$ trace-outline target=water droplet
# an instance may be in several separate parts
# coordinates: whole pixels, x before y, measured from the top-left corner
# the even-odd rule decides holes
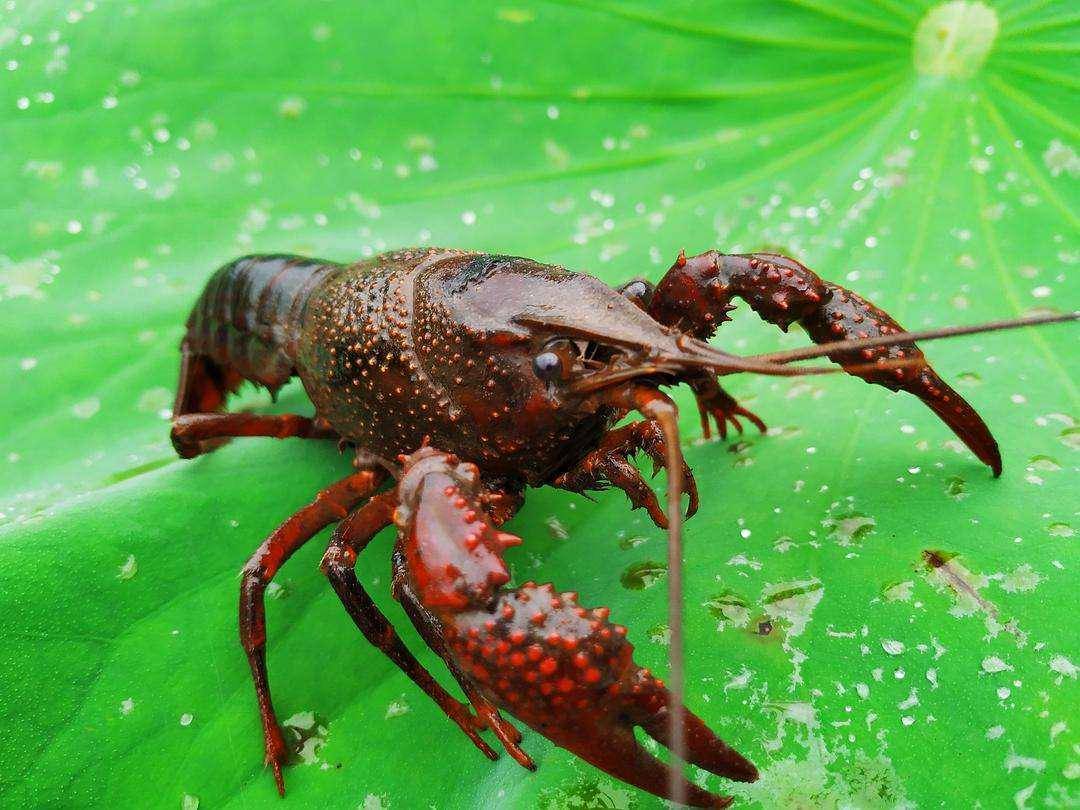
[[[966,482],[961,476],[951,476],[946,483],[945,492],[947,496],[955,500],[961,500],[969,495],[966,486]]]
[[[132,579],[138,573],[138,565],[134,555],[129,555],[123,564],[119,568],[119,572],[116,577],[123,581]]]

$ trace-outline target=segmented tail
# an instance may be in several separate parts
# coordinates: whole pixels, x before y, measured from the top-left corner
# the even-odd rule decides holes
[[[181,343],[181,368],[173,415],[216,411],[223,407],[226,397],[247,380],[275,392],[295,373],[295,356],[303,306],[312,291],[325,276],[340,265],[323,261],[287,255],[253,255],[242,257],[222,267],[211,277],[189,316],[186,333]]]

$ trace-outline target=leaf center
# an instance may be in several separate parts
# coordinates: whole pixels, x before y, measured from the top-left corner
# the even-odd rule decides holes
[[[999,22],[995,11],[980,1],[955,0],[934,7],[927,12],[919,23],[915,32],[913,56],[916,71],[925,75],[955,78],[969,78],[975,75],[984,63],[998,34]]]

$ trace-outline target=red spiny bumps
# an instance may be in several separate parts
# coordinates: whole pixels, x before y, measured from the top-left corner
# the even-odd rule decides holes
[[[883,311],[856,294],[842,287],[826,282],[824,286],[829,295],[827,301],[800,319],[801,323],[815,342],[822,343],[837,340],[885,336],[903,331],[902,327]],[[919,350],[913,342],[887,346],[872,347],[840,353],[834,359],[846,366],[880,364],[880,368],[871,367],[854,373],[866,380],[894,390],[903,389],[910,390],[909,386],[920,378],[926,365]]]
[[[478,662],[468,639],[477,639],[481,650],[493,645],[501,654],[493,661],[484,658],[484,667],[495,670],[483,685],[494,701],[528,722],[560,722],[559,715],[584,701],[588,706],[615,687],[615,692],[630,691],[630,685],[640,681],[640,673],[632,661],[632,647],[625,639],[625,629],[607,623],[608,609],[586,610],[579,606],[576,592],[556,594],[552,586],[528,583],[515,591],[501,593],[487,611],[465,611],[452,615],[458,633],[449,643],[464,672],[471,672]]]

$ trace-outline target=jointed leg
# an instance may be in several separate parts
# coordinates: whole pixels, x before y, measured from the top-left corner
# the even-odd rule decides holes
[[[227,364],[222,364],[205,355],[195,353],[185,340],[181,347],[181,362],[178,386],[173,408],[172,444],[182,458],[191,458],[214,450],[231,437],[246,436],[321,438],[337,439],[338,435],[322,420],[293,415],[265,415],[223,412],[227,397],[241,386],[245,379],[238,370]],[[255,380],[274,393],[290,378],[288,373],[278,374]]]
[[[418,597],[408,584],[403,563],[399,554],[395,554],[395,594],[404,609],[430,648],[442,658],[474,707],[477,713],[478,727],[491,729],[506,751],[520,764],[529,770],[536,770],[536,765],[528,754],[520,747],[523,737],[520,731],[511,723],[504,719],[495,705],[478,690],[472,678],[462,670],[446,643],[443,630],[436,619],[426,610]]]
[[[794,259],[773,254],[726,255],[711,251],[692,258],[680,257],[657,286],[647,309],[657,321],[707,340],[719,324],[729,319],[732,297],[740,297],[765,320],[786,329],[797,320],[816,343],[896,334],[904,330],[887,313],[844,287],[825,281]],[[931,408],[997,476],[1002,465],[996,441],[974,409],[936,375],[914,342],[838,353],[830,358],[867,382],[914,394]]]
[[[344,518],[355,505],[372,493],[385,478],[385,472],[364,470],[355,473],[319,492],[312,502],[298,511],[277,528],[258,549],[242,570],[239,621],[241,642],[248,659],[254,682],[263,727],[266,763],[272,766],[279,793],[284,794],[282,768],[288,753],[272,704],[265,659],[266,639],[264,593],[267,585],[283,563],[308,540],[328,525]]]
[[[755,414],[739,405],[738,401],[723,389],[712,374],[703,374],[689,382],[695,394],[701,418],[702,434],[707,439],[711,436],[710,416],[715,421],[721,438],[726,440],[729,422],[742,434],[743,428],[740,417],[748,419],[763,433],[766,429],[764,422]],[[653,311],[653,301],[657,289],[647,281],[639,278],[630,281],[617,288],[619,292],[643,310],[657,317],[671,317],[671,313],[658,307]],[[667,320],[660,320],[664,324],[675,325]]]
[[[354,512],[336,528],[322,561],[321,567],[349,615],[370,643],[379,649],[443,709],[448,717],[455,722],[482,752],[491,759],[497,759],[497,754],[479,735],[480,725],[467,706],[451,696],[417,660],[404,644],[388,620],[375,604],[355,576],[356,559],[376,533],[392,523],[397,500],[396,492],[390,491],[376,496]]]
[[[180,415],[174,418],[171,434],[172,444],[182,458],[191,458],[213,449],[217,446],[212,440],[232,437],[253,436],[280,438],[296,437],[301,438],[338,439],[338,434],[323,421],[293,414],[277,415],[266,415],[240,412],[236,413],[193,413]]]
[[[607,433],[596,450],[589,453],[576,467],[561,475],[552,482],[554,486],[576,492],[605,489],[609,484],[624,491],[631,502],[633,509],[645,508],[656,525],[665,529],[668,524],[667,517],[654,492],[638,470],[628,459],[639,450],[644,452],[651,458],[655,470],[666,466],[666,447],[662,429],[656,421],[648,420],[628,424]],[[690,499],[687,516],[692,516],[698,509],[698,495],[694,478],[690,468],[683,463],[682,473]]]

